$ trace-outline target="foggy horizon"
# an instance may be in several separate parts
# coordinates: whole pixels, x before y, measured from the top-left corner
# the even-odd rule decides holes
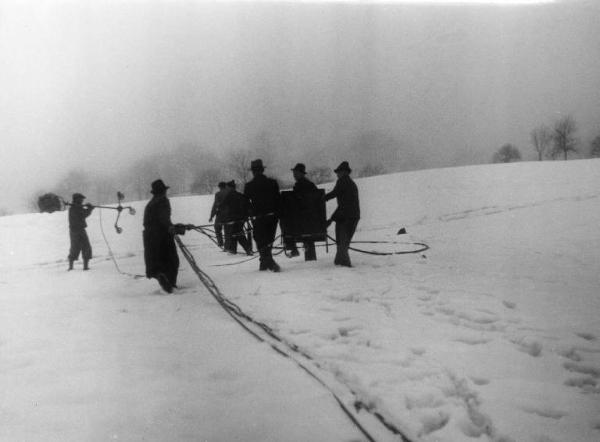
[[[600,5],[586,1],[546,3],[525,6],[320,3],[232,3],[161,1],[84,4],[72,2],[16,3],[11,1],[0,4],[0,83],[3,87],[0,110],[4,200],[0,207],[21,212],[36,191],[48,189],[74,167],[91,174],[108,175],[125,169],[139,159],[192,143],[218,154],[232,148],[244,148],[261,133],[268,134],[277,147],[303,163],[317,152],[331,152],[331,168],[344,159],[334,155],[364,133],[375,132],[392,138],[400,144],[399,159],[427,168],[486,163],[500,146],[509,142],[519,148],[525,161],[536,157],[529,140],[531,130],[543,124],[550,125],[561,116],[571,115],[576,121],[582,149],[600,132],[600,35],[597,31]],[[158,177],[147,176],[148,184]]]

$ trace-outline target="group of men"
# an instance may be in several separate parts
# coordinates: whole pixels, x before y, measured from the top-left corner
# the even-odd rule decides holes
[[[231,253],[237,253],[238,242],[248,255],[252,255],[252,245],[244,230],[245,221],[251,220],[252,231],[259,257],[259,271],[280,272],[280,267],[273,258],[272,249],[281,212],[281,194],[277,181],[264,175],[265,167],[260,158],[251,162],[250,170],[253,177],[244,187],[243,193],[237,192],[235,182],[219,183],[219,190],[216,194],[209,221],[215,220],[214,226],[219,246]],[[144,211],[143,230],[144,254],[147,277],[157,279],[162,288],[170,293],[176,288],[179,262],[174,235],[186,232],[182,224],[173,224],[171,220],[171,208],[167,193],[168,188],[160,178],[151,184],[152,197]],[[348,162],[344,161],[334,170],[338,178],[333,190],[323,196],[324,201],[337,198],[337,207],[327,223],[335,222],[336,248],[335,265],[352,267],[348,250],[360,217],[358,188],[350,176],[351,172]],[[73,261],[78,259],[79,253],[83,251],[84,269],[88,269],[91,250],[85,229],[85,219],[94,208],[90,204],[83,205],[84,195],[74,193],[69,215],[71,238],[71,249],[69,255],[69,270],[73,269]],[[295,179],[294,194],[299,197],[317,190],[317,186],[308,179],[305,164],[299,163],[291,170]],[[316,260],[315,243],[310,238],[302,239],[306,261]],[[285,241],[284,246],[292,257],[299,255],[294,238]]]

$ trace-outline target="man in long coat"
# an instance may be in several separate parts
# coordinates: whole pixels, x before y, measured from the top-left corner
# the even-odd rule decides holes
[[[339,265],[348,267],[352,267],[348,252],[348,249],[360,218],[359,193],[356,185],[350,176],[351,170],[347,161],[343,161],[334,171],[338,178],[335,186],[333,190],[325,195],[326,201],[336,197],[338,206],[330,219],[336,223],[335,231],[336,235],[336,255],[334,261],[335,265]]]
[[[215,219],[214,226],[218,246],[222,248],[224,247],[223,232],[224,221],[226,214],[223,206],[223,202],[227,194],[226,183],[224,182],[219,182],[218,185],[219,190],[215,194],[214,200],[210,215],[209,222],[212,222],[213,218]]]
[[[92,256],[92,250],[86,230],[87,224],[86,219],[91,213],[94,207],[90,204],[82,205],[83,201],[86,197],[80,193],[74,193],[72,196],[72,201],[69,212],[70,251],[68,256],[69,264],[68,270],[73,270],[74,261],[78,260],[80,252],[83,260],[83,270],[89,270],[89,261]]]
[[[272,248],[277,227],[280,207],[280,197],[279,186],[276,180],[269,178],[264,175],[264,167],[261,158],[251,162],[251,171],[253,175],[253,179],[246,184],[244,190],[244,195],[250,200],[250,214],[253,218],[253,230],[255,241],[260,257],[259,271],[270,270],[274,272],[280,272],[280,267],[274,260],[272,256]]]
[[[243,226],[248,217],[249,209],[249,203],[247,198],[242,194],[236,190],[236,184],[233,180],[226,183],[227,189],[227,193],[223,201],[222,205],[225,209],[226,215],[224,219],[225,227],[225,250],[233,254],[237,254],[237,243],[241,245],[247,255],[252,255],[252,250],[251,245],[243,231]]]
[[[306,195],[318,190],[316,185],[306,177],[306,166],[302,163],[297,163],[292,170],[295,181],[293,188],[296,203],[299,205],[300,212],[307,210],[307,206]],[[310,240],[304,240],[303,242],[305,258],[305,261],[312,261],[316,260],[316,251],[314,241]],[[289,239],[285,245],[285,246],[290,252],[291,256],[298,256],[299,254],[295,241]]]
[[[163,289],[170,294],[176,286],[179,264],[179,260],[174,239],[175,229],[171,221],[171,206],[166,194],[168,187],[160,179],[153,182],[151,186],[153,197],[145,207],[143,225],[144,254],[147,278],[156,278]]]

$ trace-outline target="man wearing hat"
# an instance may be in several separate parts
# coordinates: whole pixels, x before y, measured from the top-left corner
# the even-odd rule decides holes
[[[274,272],[280,272],[280,267],[274,260],[272,256],[272,248],[277,227],[280,205],[280,199],[279,186],[276,180],[269,178],[264,175],[264,166],[261,159],[252,160],[250,169],[253,175],[253,179],[246,184],[244,190],[244,195],[250,200],[250,214],[253,218],[253,229],[256,245],[260,255],[260,271],[270,270]]]
[[[318,190],[316,185],[306,178],[306,166],[302,163],[297,163],[292,170],[295,182],[293,189],[297,202],[301,206],[306,206],[305,196]],[[316,253],[314,241],[310,240],[307,240],[303,242],[305,253],[305,261],[311,261],[316,260]],[[289,241],[284,246],[290,251],[291,257],[299,255],[295,241]],[[305,207],[301,207],[301,209],[306,209]]]
[[[161,286],[166,292],[171,293],[176,286],[179,263],[179,260],[174,239],[175,229],[171,221],[171,206],[166,194],[168,188],[162,180],[158,179],[151,184],[152,198],[145,207],[143,225],[144,254],[147,278],[156,278]]]
[[[219,190],[215,193],[214,202],[211,211],[209,222],[212,222],[213,218],[215,218],[214,228],[217,240],[217,243],[219,247],[223,248],[224,244],[223,237],[223,226],[225,215],[225,209],[222,205],[224,199],[227,194],[226,183],[224,182],[219,182],[218,185]]]
[[[89,270],[89,261],[92,256],[92,250],[86,230],[87,224],[86,219],[91,213],[94,207],[90,204],[82,205],[83,201],[86,197],[80,193],[74,193],[72,196],[72,201],[69,212],[70,251],[68,256],[69,264],[68,270],[73,270],[74,261],[78,260],[80,252],[83,259],[83,270]]]
[[[348,252],[348,249],[360,218],[360,212],[358,188],[350,176],[351,170],[347,161],[343,161],[334,171],[338,178],[335,186],[333,190],[325,195],[326,201],[336,197],[338,206],[331,217],[330,222],[335,220],[336,246],[337,249],[334,264],[348,267],[352,267]]]
[[[222,204],[226,213],[224,220],[225,226],[225,250],[233,254],[237,254],[237,243],[241,245],[247,255],[252,255],[252,250],[251,245],[244,233],[243,226],[248,217],[249,205],[248,199],[242,194],[236,190],[236,184],[234,179],[226,183],[227,189],[227,193]]]

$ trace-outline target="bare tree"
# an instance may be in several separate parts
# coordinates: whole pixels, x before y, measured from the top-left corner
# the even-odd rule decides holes
[[[310,169],[308,172],[308,178],[316,184],[319,184],[333,181],[331,168],[324,166],[319,167]]]
[[[595,137],[591,144],[590,156],[593,158],[597,158],[600,157],[600,135]]]
[[[564,160],[567,160],[569,152],[577,152],[577,148],[576,148],[578,141],[575,137],[576,125],[574,119],[570,116],[565,116],[556,122],[554,126],[552,138],[554,147],[552,153],[552,158],[555,158],[560,155],[564,155]]]
[[[88,174],[80,170],[73,169],[68,172],[66,176],[64,176],[55,188],[54,193],[58,194],[61,197],[70,200],[72,193],[78,192],[83,194],[90,193],[91,189],[91,181]]]
[[[516,147],[511,144],[505,144],[494,154],[493,159],[493,163],[506,163],[513,162],[521,160],[521,156],[520,151]]]
[[[211,194],[213,190],[217,185],[218,182],[223,180],[222,173],[221,169],[213,168],[209,168],[200,172],[192,184],[190,190],[192,194]]]
[[[368,163],[360,169],[357,174],[357,177],[367,177],[385,174],[386,172],[385,168],[382,164],[378,163],[374,164]]]
[[[552,132],[547,126],[543,125],[534,129],[531,133],[531,141],[534,148],[538,155],[538,160],[542,161],[545,152],[546,152],[552,141]]]
[[[252,161],[250,150],[239,149],[235,149],[228,152],[226,160],[226,166],[234,179],[244,184],[248,181],[250,174],[249,170],[251,159]]]

